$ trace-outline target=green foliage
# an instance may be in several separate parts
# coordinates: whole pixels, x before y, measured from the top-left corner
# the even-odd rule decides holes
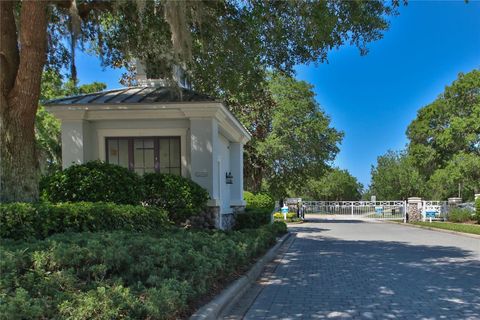
[[[441,200],[458,195],[459,184],[463,200],[472,200],[475,193],[480,192],[480,70],[476,69],[466,74],[459,74],[458,79],[453,82],[435,101],[419,110],[416,119],[412,121],[407,130],[407,135],[410,141],[406,151],[397,154],[390,152],[383,156],[379,157],[377,167],[372,169],[372,182],[371,191],[381,199],[397,197],[418,196]]]
[[[458,196],[458,189],[460,184],[463,199],[468,200],[473,200],[475,194],[480,188],[480,156],[473,154],[462,153],[464,152],[457,154],[442,168],[436,170],[430,178],[428,182],[428,194],[431,198],[440,199],[446,199],[450,197]]]
[[[435,221],[433,222],[410,222],[413,224],[431,228],[435,228],[460,232],[480,235],[480,226],[476,225],[461,223],[439,222]]]
[[[274,210],[275,205],[275,201],[270,195],[263,193],[254,194],[250,192],[246,191],[245,190],[243,196],[246,203],[246,208],[249,209],[260,209],[270,211],[270,212]]]
[[[132,56],[148,62],[147,73],[162,76],[169,76],[173,65],[186,64],[196,87],[205,92],[229,95],[235,93],[245,96],[254,91],[262,80],[266,69],[273,69],[292,74],[294,65],[316,61],[321,62],[326,61],[329,51],[346,43],[356,45],[362,55],[367,53],[367,43],[383,38],[381,33],[388,29],[388,16],[397,14],[398,2],[371,1],[339,3],[333,0],[308,2],[251,2],[247,4],[232,0],[207,2],[197,1],[178,3],[155,1],[121,1],[99,5],[93,2],[85,2],[78,8],[82,22],[78,48],[84,48],[100,57],[104,65],[118,68],[122,66],[131,71]],[[73,55],[69,47],[71,38],[70,11],[62,6],[55,6],[50,17],[47,68],[69,68]],[[131,78],[129,74],[123,79],[128,82]],[[279,19],[264,19],[267,15]]]
[[[424,176],[429,177],[437,169],[443,167],[458,154],[463,153],[480,155],[480,70],[476,69],[466,74],[459,74],[458,79],[453,82],[435,101],[419,110],[416,119],[408,126],[407,135],[410,140],[410,151],[417,166]]]
[[[328,171],[319,179],[311,179],[307,180],[299,194],[303,197],[316,200],[330,201],[341,200],[358,200],[361,198],[362,194],[363,185],[346,170],[335,168]]]
[[[43,198],[52,202],[70,202],[86,201],[95,202],[99,201],[108,202],[113,202],[119,204],[139,204],[143,197],[142,181],[140,176],[124,167],[105,163],[98,161],[92,161],[85,164],[79,165],[73,165],[64,170],[55,173],[43,179],[40,186]]]
[[[301,221],[301,219],[297,217],[297,214],[292,212],[288,212],[286,215],[286,221],[288,222]],[[284,217],[283,213],[279,212],[277,212],[273,214],[274,220],[283,221],[284,221]]]
[[[153,230],[169,225],[167,213],[163,210],[158,208],[127,205],[117,205],[112,203],[90,202],[64,203],[54,204],[46,202],[37,204],[25,203],[0,204],[0,237],[15,239],[43,238],[56,233],[66,232],[99,231],[123,229],[124,230],[138,231]]]
[[[457,208],[454,208],[448,212],[448,221],[455,222],[464,222],[472,220],[473,218],[472,212],[469,210]]]
[[[147,204],[165,209],[169,214],[171,220],[177,222],[184,222],[187,218],[200,212],[205,209],[209,198],[208,192],[196,183],[189,179],[177,175],[153,173],[148,173],[143,176],[144,186],[144,200]]]
[[[384,155],[377,158],[377,163],[376,167],[372,167],[370,192],[377,197],[378,200],[400,200],[415,196],[421,196],[424,194],[425,184],[424,179],[413,164],[412,160],[406,153],[389,151]]]
[[[270,119],[264,139],[256,141],[256,152],[253,156],[262,158],[267,167],[262,168],[263,175],[267,179],[268,191],[277,198],[281,198],[287,194],[287,190],[295,191],[300,190],[306,179],[312,176],[319,176],[327,169],[329,161],[333,160],[339,150],[338,145],[344,135],[330,126],[330,119],[321,109],[316,101],[312,86],[304,81],[298,81],[291,77],[278,74],[272,74],[268,80],[268,89],[274,102],[274,107],[270,114]],[[249,183],[247,174],[246,185],[258,183],[259,178],[251,177],[256,180]]]
[[[245,212],[237,214],[236,217],[235,229],[237,230],[258,228],[262,226],[270,223],[271,221],[272,210],[258,208],[250,209],[246,208]]]
[[[112,232],[58,234],[41,241],[19,241],[3,240],[0,245],[0,269],[2,273],[0,280],[0,314],[6,319],[171,319],[184,317],[198,299],[215,289],[219,283],[245,267],[255,258],[274,244],[277,236],[287,231],[284,223],[275,223],[255,230],[228,233],[218,232],[194,232],[177,229],[168,231],[135,233],[122,231]]]
[[[476,218],[479,224],[480,224],[480,198],[477,198],[476,203],[475,201],[476,211]]]

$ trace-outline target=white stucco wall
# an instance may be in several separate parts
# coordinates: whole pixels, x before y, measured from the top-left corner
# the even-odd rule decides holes
[[[225,176],[227,172],[231,172],[230,163],[230,143],[223,135],[219,134],[219,151],[217,159],[219,163],[219,190],[221,213],[232,213],[231,202],[231,196],[230,192],[231,186],[230,184],[226,184],[226,178]]]
[[[190,178],[206,189],[209,193],[211,198],[209,205],[219,207],[223,214],[232,213],[232,206],[241,206],[245,204],[243,200],[243,144],[247,142],[250,137],[248,133],[228,111],[222,104],[216,102],[211,104],[165,105],[146,105],[139,109],[135,106],[122,106],[118,105],[89,107],[85,106],[62,106],[48,107],[62,122],[62,146],[63,168],[67,167],[73,164],[78,164],[93,160],[106,160],[105,138],[110,137],[161,136],[179,136],[181,141],[181,155],[182,175]],[[233,179],[233,184],[226,184],[226,172],[231,172]]]
[[[61,127],[62,151],[62,166],[67,167],[73,164],[80,164],[90,160],[91,154],[91,142],[89,138],[90,128],[90,122],[83,120],[72,120],[70,121],[63,121]]]

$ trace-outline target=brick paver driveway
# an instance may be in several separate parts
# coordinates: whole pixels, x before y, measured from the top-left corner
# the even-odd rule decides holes
[[[264,273],[261,280],[251,289],[225,319],[383,319],[480,319],[480,240],[461,236],[385,223],[373,223],[357,221],[342,221],[322,220],[318,217],[309,216],[311,222],[289,227],[295,236],[285,249],[277,263]]]

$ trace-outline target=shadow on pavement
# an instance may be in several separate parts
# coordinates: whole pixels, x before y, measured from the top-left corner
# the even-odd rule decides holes
[[[443,246],[412,245],[402,242],[378,241],[354,241],[322,236],[315,237],[313,233],[321,233],[329,229],[313,227],[296,227],[294,231],[303,233],[301,237],[297,237],[273,273],[263,279],[263,290],[249,310],[245,319],[417,319],[480,319],[480,261],[473,259],[472,252],[455,247]],[[329,221],[326,223],[358,223],[342,221]]]

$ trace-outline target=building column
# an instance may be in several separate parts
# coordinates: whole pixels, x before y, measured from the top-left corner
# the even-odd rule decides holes
[[[62,166],[64,169],[74,164],[82,164],[89,160],[86,155],[88,153],[86,147],[85,148],[86,137],[88,133],[88,122],[84,120],[63,120],[61,126],[62,154]]]
[[[212,118],[191,118],[190,120],[191,164],[191,176],[192,180],[204,188],[209,192],[210,198],[208,206],[220,207],[219,190],[218,155],[219,148],[218,133],[218,124],[216,119]]]
[[[230,143],[230,168],[233,178],[233,183],[230,187],[231,205],[237,207],[241,207],[245,206],[245,202],[243,199],[243,143]]]

